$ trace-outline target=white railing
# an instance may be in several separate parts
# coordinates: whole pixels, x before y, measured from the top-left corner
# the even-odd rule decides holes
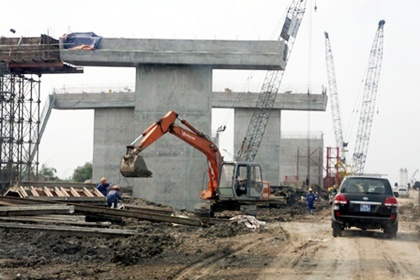
[[[213,86],[213,92],[252,92],[257,93],[261,92],[262,84],[258,83],[250,83],[246,85],[239,83],[214,83]],[[281,84],[279,89],[279,93],[302,94],[302,93],[313,94],[326,94],[326,87],[323,85],[318,85],[296,84]]]
[[[283,131],[285,132],[281,132],[281,138],[286,139],[323,139],[323,137],[324,133],[321,131]]]
[[[59,86],[54,86],[52,92],[55,94],[70,94],[93,93],[112,93],[135,92],[135,84],[104,84],[102,85],[75,85],[69,86],[65,85]]]
[[[135,92],[135,84],[104,84],[102,85],[73,85],[69,86],[65,85],[53,87],[52,93],[59,94],[102,93],[114,93]],[[282,84],[279,89],[279,93],[296,94],[301,94],[305,93],[312,94],[326,94],[326,87],[322,85],[289,84]],[[262,85],[257,83],[247,84],[245,87],[243,83],[215,83],[213,86],[213,92],[249,92],[260,93]]]

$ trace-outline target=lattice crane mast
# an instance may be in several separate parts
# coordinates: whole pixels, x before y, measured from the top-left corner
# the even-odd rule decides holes
[[[235,159],[239,161],[253,161],[261,144],[267,123],[277,95],[284,72],[284,70],[268,70],[265,77],[260,94],[257,101],[256,108],[252,116],[244,139],[241,147]],[[286,17],[279,39],[285,41],[285,58],[286,66],[290,56],[295,40],[298,31],[305,11],[306,4],[307,0],[293,0],[288,9]]]
[[[410,184],[414,184],[415,178],[417,174],[419,171],[419,169],[417,169],[412,175],[410,178],[409,182]]]
[[[363,174],[367,155],[368,147],[374,112],[377,91],[383,53],[384,27],[385,21],[380,19],[370,55],[369,62],[365,80],[363,96],[360,116],[356,140],[352,161],[352,168],[355,174]]]
[[[331,107],[333,122],[335,136],[336,146],[339,150],[339,156],[341,161],[345,162],[345,157],[344,148],[348,145],[344,143],[342,130],[340,109],[339,102],[337,82],[336,77],[334,64],[332,51],[328,33],[324,31],[325,39],[325,47],[326,63],[328,83],[329,93],[331,100]]]

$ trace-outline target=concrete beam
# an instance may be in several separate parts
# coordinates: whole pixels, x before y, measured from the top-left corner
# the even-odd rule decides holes
[[[64,94],[54,94],[55,98],[55,102],[51,105],[53,109],[71,110],[82,109],[90,109],[113,108],[128,108],[126,107],[134,108],[135,104],[135,92],[129,92],[127,93],[96,93]]]
[[[327,104],[327,96],[324,94],[284,94],[278,94],[272,109],[279,110],[286,110],[309,111],[325,111]],[[249,92],[245,93],[229,92],[213,92],[212,99],[213,97],[212,108],[229,108],[246,109],[255,108],[258,99],[260,95],[259,93],[255,93]]]
[[[102,66],[125,67],[135,67],[140,64],[171,65],[187,65],[208,66],[214,69],[244,69],[267,70],[284,70],[286,63],[284,59],[287,52],[287,45],[282,41],[240,41],[218,40],[179,40],[157,39],[137,39],[103,38],[100,43],[98,49],[94,50],[70,50],[60,47],[60,56],[61,60],[74,65],[81,66]]]
[[[131,92],[119,93],[97,93],[75,94],[55,94],[56,100],[53,109],[88,109],[111,108],[126,108],[135,106],[135,93]],[[326,111],[327,101],[327,95],[323,94],[278,94],[273,109],[278,110],[322,111]],[[213,92],[212,95],[212,108],[233,108],[248,109],[255,108],[259,93]]]

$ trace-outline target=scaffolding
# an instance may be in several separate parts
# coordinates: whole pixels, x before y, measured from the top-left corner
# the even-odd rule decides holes
[[[330,188],[338,185],[340,181],[337,163],[340,161],[340,149],[337,147],[327,147],[326,169],[325,185],[326,191]]]
[[[83,73],[83,69],[78,68],[61,61],[59,41],[46,35],[41,35],[40,37],[0,38],[0,192],[10,185],[19,184],[23,181],[37,180],[38,170],[38,151],[40,140],[41,118],[40,106],[41,100],[41,74],[71,73]]]
[[[28,181],[34,179],[33,176],[38,173],[38,154],[33,155],[30,151],[37,151],[39,143],[38,138],[40,126],[40,79],[32,76],[16,75],[12,74],[10,75],[0,75],[0,151],[1,155],[0,164],[0,179],[3,188],[8,185],[13,181],[20,182],[24,180]]]

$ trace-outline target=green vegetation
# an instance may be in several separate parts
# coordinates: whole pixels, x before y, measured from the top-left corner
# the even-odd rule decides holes
[[[38,173],[38,181],[46,181],[44,182],[53,181],[62,181],[56,176],[56,172],[57,172],[55,168],[50,167],[46,166],[48,165],[42,164],[41,168]]]
[[[74,171],[73,173],[72,180],[74,182],[85,182],[86,180],[90,180],[92,177],[92,163],[88,162],[81,166],[77,167]]]

